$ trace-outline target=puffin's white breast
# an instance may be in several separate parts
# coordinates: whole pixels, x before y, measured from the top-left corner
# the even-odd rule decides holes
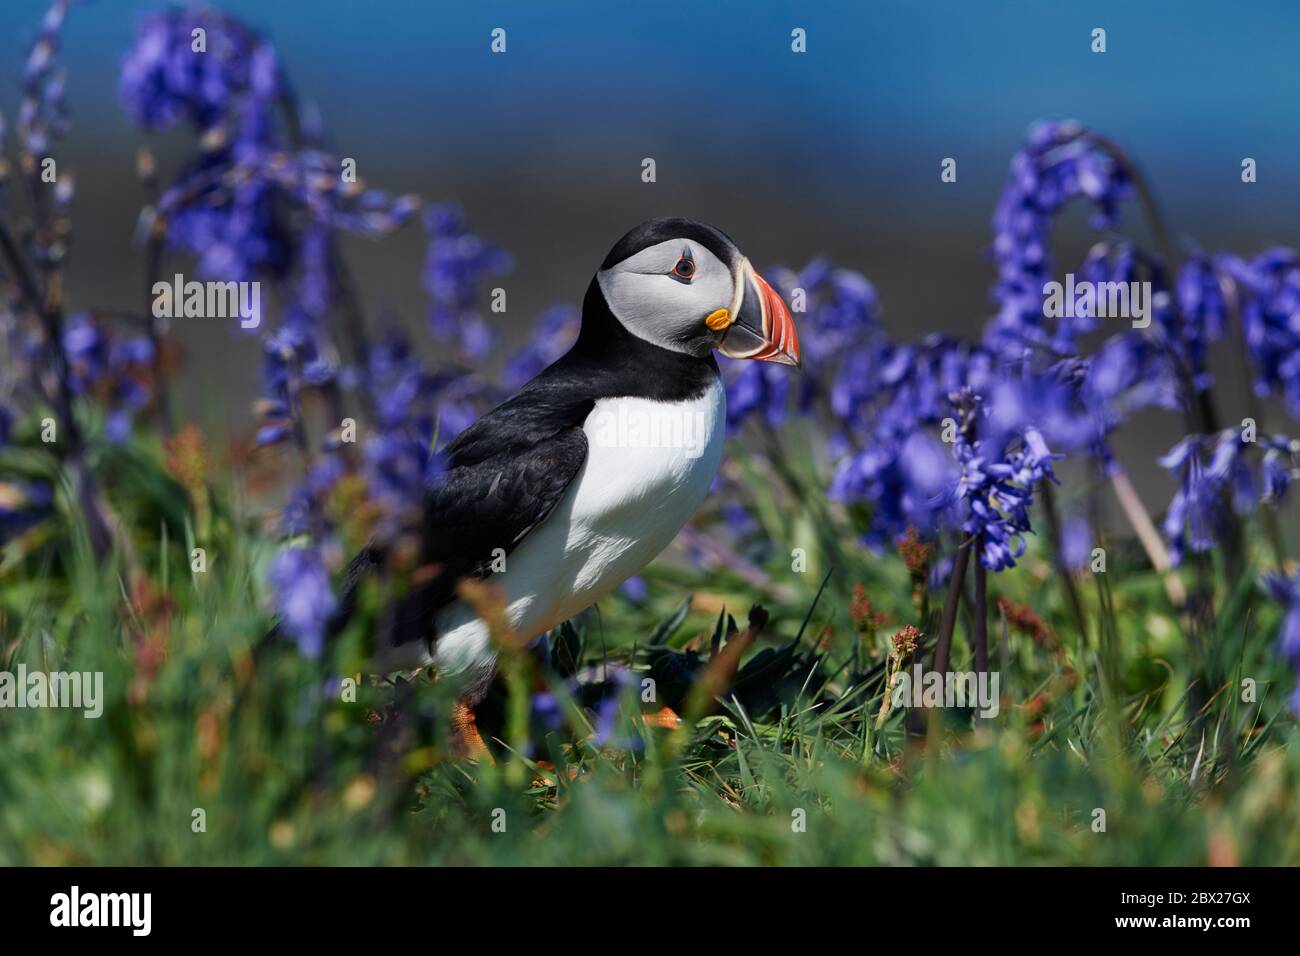
[[[697,399],[671,403],[628,397],[599,400],[583,425],[588,441],[587,460],[553,513],[506,558],[506,569],[488,580],[505,594],[508,618],[522,637],[532,638],[582,611],[646,565],[670,543],[704,499],[716,473],[725,436],[725,388],[719,378]],[[444,673],[493,667],[487,628],[468,607],[456,603],[440,614],[434,661]]]

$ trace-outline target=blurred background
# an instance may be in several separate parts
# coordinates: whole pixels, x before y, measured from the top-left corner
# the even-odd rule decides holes
[[[605,4],[567,2],[407,3],[358,0],[222,0],[209,5],[241,18],[273,41],[300,99],[318,107],[331,149],[355,159],[368,185],[461,204],[472,229],[514,254],[507,314],[494,316],[507,347],[522,342],[545,306],[579,302],[596,265],[619,235],[646,216],[678,214],[708,221],[730,233],[758,267],[800,266],[817,254],[866,274],[878,289],[888,329],[903,340],[936,330],[975,337],[990,314],[989,221],[1012,155],[1036,118],[1075,118],[1120,143],[1150,179],[1175,237],[1185,246],[1252,254],[1273,243],[1300,245],[1300,74],[1292,68],[1300,6],[1280,0],[1241,5],[1195,2],[896,2]],[[134,171],[138,135],[117,102],[117,72],[141,16],[163,5],[152,0],[103,0],[75,10],[64,33],[73,131],[62,152],[77,175],[71,307],[140,308],[144,265],[132,239],[143,198]],[[181,395],[190,414],[218,415],[234,434],[252,426],[247,399],[257,393],[258,340],[192,320],[174,327],[189,355]],[[418,329],[428,308],[420,277],[427,236],[415,224],[380,244],[354,239],[348,248],[371,320],[387,313]],[[46,0],[6,0],[0,8],[0,72],[9,82],[0,109],[13,116],[25,45],[34,37]],[[1149,460],[1169,445],[1136,427],[1124,431],[1139,486],[1170,486]],[[1078,210],[1057,230],[1058,273],[1074,266],[1093,238]],[[190,142],[187,130],[145,139],[157,150],[165,182]],[[507,54],[490,53],[490,30],[507,30]],[[957,183],[940,182],[942,158],[958,159]],[[1258,183],[1240,182],[1241,159],[1258,162]],[[1107,53],[1090,52],[1092,28],[1107,30]],[[807,30],[807,53],[790,52],[794,27]],[[644,157],[657,161],[657,183],[640,181]],[[1124,215],[1133,235],[1145,234],[1135,205]]]

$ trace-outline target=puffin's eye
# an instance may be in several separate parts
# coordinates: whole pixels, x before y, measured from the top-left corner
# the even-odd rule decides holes
[[[678,261],[674,267],[672,274],[676,277],[683,280],[690,281],[694,276],[696,269],[694,261],[688,255],[683,255]]]

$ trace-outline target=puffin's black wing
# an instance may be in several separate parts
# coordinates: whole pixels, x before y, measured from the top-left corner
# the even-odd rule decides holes
[[[381,639],[393,646],[432,636],[433,615],[454,598],[459,579],[489,577],[495,559],[510,552],[555,509],[587,458],[587,439],[581,427],[594,404],[592,398],[574,398],[571,389],[555,388],[541,378],[481,419],[445,448],[446,472],[425,496],[420,561],[429,577],[392,606],[383,625]]]
[[[440,564],[458,577],[488,575],[498,548],[509,554],[531,530],[548,517],[587,458],[587,439],[579,423],[562,428],[545,437],[536,436],[521,447],[517,445],[466,464],[449,448],[450,466],[444,478],[426,497],[425,512],[429,541],[424,559]],[[480,433],[479,439],[488,445],[496,444]]]

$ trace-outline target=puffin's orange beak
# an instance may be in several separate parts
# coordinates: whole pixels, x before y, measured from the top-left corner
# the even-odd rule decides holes
[[[747,260],[742,260],[737,277],[737,299],[731,312],[735,319],[727,328],[717,347],[720,352],[732,358],[765,360],[798,367],[800,363],[800,350],[796,331],[790,311],[778,293],[754,270]]]

